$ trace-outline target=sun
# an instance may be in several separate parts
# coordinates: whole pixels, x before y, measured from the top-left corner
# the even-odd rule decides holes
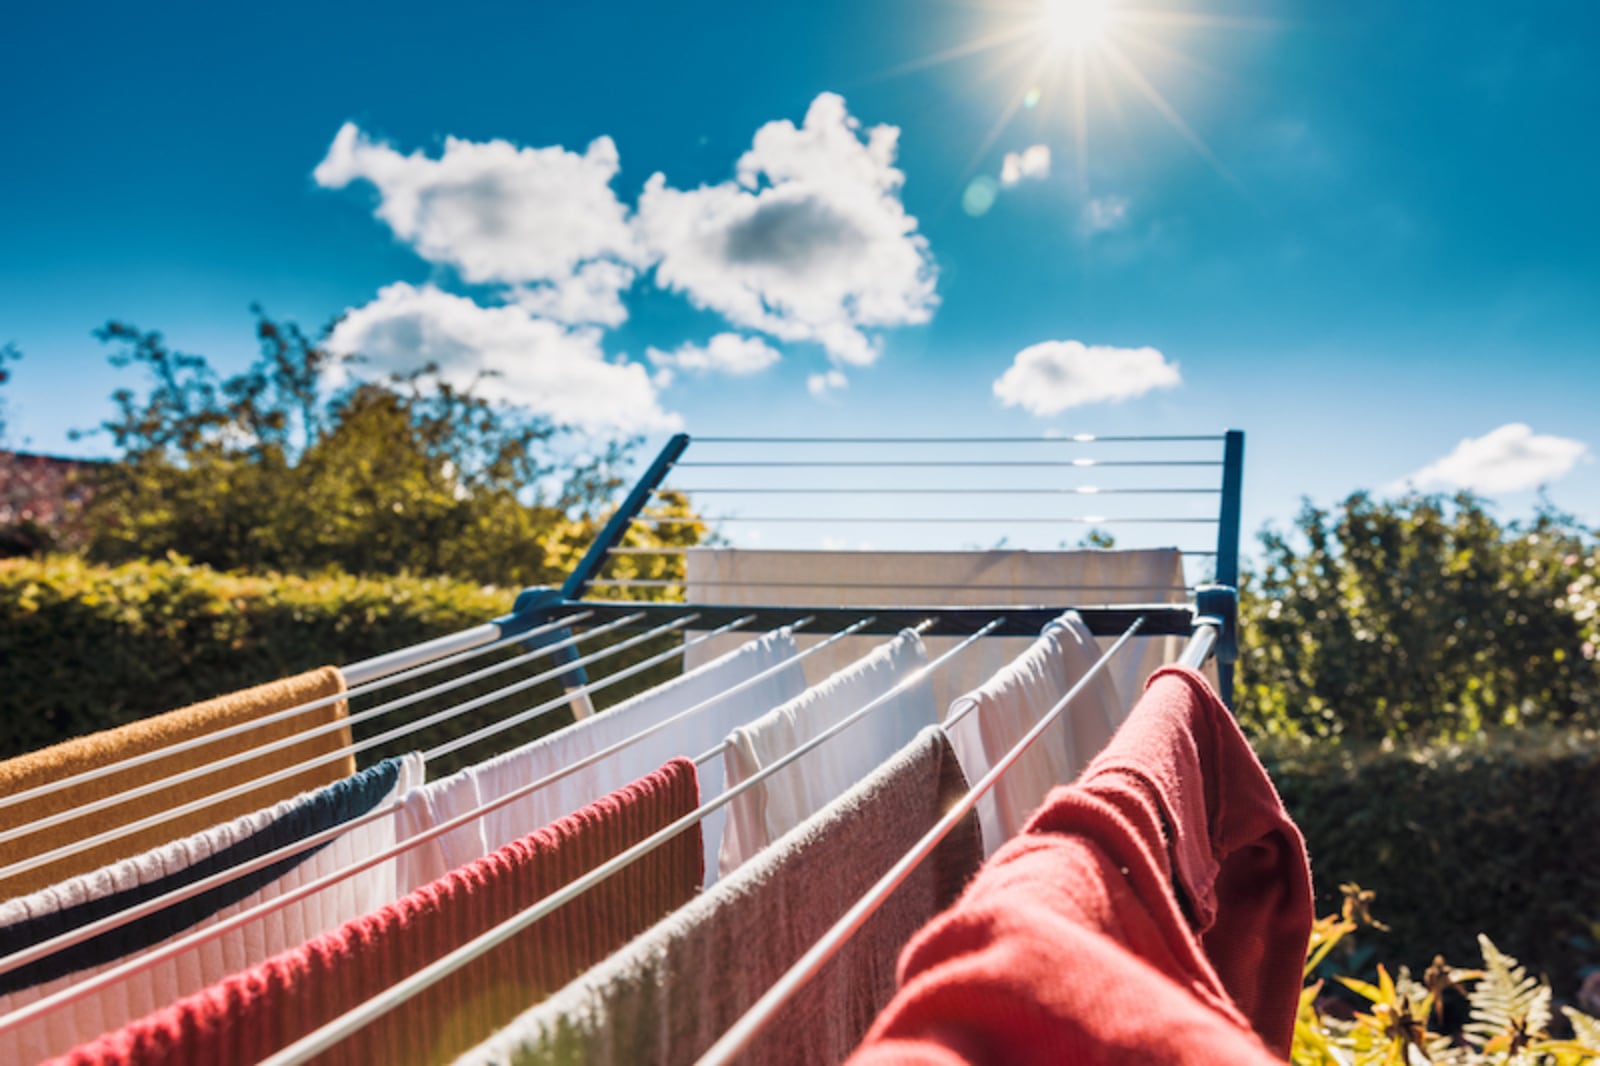
[[[1276,20],[1185,10],[1150,9],[1148,0],[950,0],[978,14],[970,37],[882,72],[883,77],[899,76],[940,65],[987,56],[983,79],[1010,83],[1009,97],[971,155],[967,177],[971,177],[1019,113],[1032,112],[1032,127],[1059,121],[1069,145],[1070,164],[1076,195],[1088,197],[1090,168],[1090,123],[1105,117],[1124,125],[1126,118],[1120,99],[1125,94],[1143,100],[1226,181],[1238,186],[1238,181],[1158,86],[1163,68],[1187,68],[1215,78],[1219,74],[1187,54],[1179,39],[1196,30],[1230,33],[1275,29]],[[991,201],[996,181],[985,174],[971,179]],[[1204,7],[1207,0],[1185,0],[1191,7]]]
[[[1053,48],[1060,50],[1073,50],[1097,47],[1106,40],[1114,15],[1110,0],[1040,0],[1040,21],[1043,32]]]

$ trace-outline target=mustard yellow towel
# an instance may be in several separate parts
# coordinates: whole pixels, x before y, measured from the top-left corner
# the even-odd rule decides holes
[[[224,758],[220,768],[191,781],[0,844],[0,868],[292,766],[351,744],[349,726],[263,756],[248,758],[250,752],[263,745],[347,716],[347,701],[342,700],[198,748],[80,784],[67,786],[0,812],[0,826],[17,826]],[[323,668],[82,737],[0,763],[0,795],[10,795],[346,690],[338,668]],[[356,760],[348,754],[289,778],[9,877],[0,877],[0,899],[22,895],[187,836],[354,774]]]

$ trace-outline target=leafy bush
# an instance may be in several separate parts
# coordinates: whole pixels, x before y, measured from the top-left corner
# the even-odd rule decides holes
[[[1376,957],[1420,970],[1437,951],[1454,960],[1475,952],[1474,930],[1491,929],[1508,950],[1550,978],[1559,990],[1576,987],[1582,967],[1600,961],[1592,924],[1600,915],[1600,850],[1586,846],[1600,817],[1600,733],[1590,730],[1531,730],[1462,742],[1403,747],[1388,745],[1321,747],[1313,751],[1261,744],[1261,753],[1285,803],[1305,835],[1321,910],[1339,905],[1338,883],[1351,879],[1378,891],[1394,931],[1371,938]]]
[[[1241,656],[1237,694],[1240,718],[1256,735],[1348,740],[1460,738],[1487,728],[1600,721],[1600,665],[1596,662],[1598,554],[1591,535],[1569,517],[1545,510],[1528,524],[1498,524],[1479,500],[1465,493],[1451,500],[1415,495],[1384,503],[1357,493],[1331,513],[1306,504],[1290,537],[1271,530],[1263,534],[1264,564],[1247,579],[1241,606]]]
[[[104,567],[60,556],[0,562],[0,735],[1,758],[321,665],[347,663],[477,625],[509,611],[517,590],[438,578],[360,578],[336,573],[313,577],[228,575],[177,558]],[[563,689],[552,679],[362,753],[363,766],[385,754],[430,747],[508,715],[560,697]],[[355,733],[361,740],[551,668],[545,657],[363,723]],[[562,703],[549,714],[429,766],[437,775],[571,721]],[[352,701],[359,711],[526,652],[514,645],[453,668]],[[671,675],[678,663],[672,659],[607,688],[594,702],[603,708]],[[605,668],[626,666],[672,648],[676,638],[665,636],[618,654]],[[618,634],[581,644],[584,654],[623,638]]]

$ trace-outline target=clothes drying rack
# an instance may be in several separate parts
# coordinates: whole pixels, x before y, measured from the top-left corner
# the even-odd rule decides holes
[[[921,438],[710,438],[699,443],[742,446],[822,444],[858,447],[991,444],[1074,445],[1222,445],[1220,458],[1099,459],[1086,457],[993,461],[966,458],[942,465],[926,459],[714,459],[699,464],[681,461],[693,441],[687,434],[673,437],[626,497],[562,587],[524,590],[502,625],[536,626],[563,612],[589,611],[597,621],[644,615],[643,625],[692,616],[701,628],[753,618],[756,628],[785,625],[801,612],[823,632],[851,627],[859,633],[885,636],[913,626],[926,635],[963,638],[956,648],[931,664],[929,670],[984,636],[1034,637],[1065,610],[1073,610],[1096,637],[1117,637],[1089,673],[1099,672],[1133,635],[1188,637],[1178,662],[1196,669],[1214,657],[1224,701],[1229,700],[1237,651],[1237,580],[1244,434],[1230,431],[1216,436],[925,439]],[[880,498],[902,494],[998,495],[1031,492],[1076,498],[1118,492],[1132,497],[1190,495],[1218,500],[1215,516],[1142,514],[1045,516],[1035,513],[1001,520],[985,516],[817,516],[807,512],[740,518],[751,523],[823,526],[842,521],[878,524],[961,522],[1075,525],[1215,525],[1215,548],[1188,548],[1183,555],[1213,560],[1209,579],[1185,587],[1193,595],[1187,603],[1094,604],[1047,602],[1025,606],[860,606],[736,605],[585,598],[590,589],[691,587],[687,579],[634,581],[603,576],[614,558],[631,553],[672,554],[686,549],[623,548],[623,537],[634,524],[692,519],[652,517],[646,509],[674,469],[918,468],[949,466],[1078,469],[1116,467],[1221,472],[1220,485],[1136,486],[1114,491],[1088,486],[1031,489],[879,487],[841,493]],[[730,799],[752,782],[746,782],[388,989],[267,1059],[267,1066],[301,1064],[506,941]],[[1086,674],[948,814],[798,961],[699,1061],[704,1066],[721,1066],[733,1059],[792,994],[811,977],[1036,738],[1058,717],[1089,679]],[[799,495],[818,490],[766,485],[687,489],[696,501],[729,493]],[[763,771],[774,773],[869,711],[871,703]],[[582,690],[582,676],[567,680],[569,689]]]
[[[1097,637],[1121,634],[1134,617],[1144,618],[1141,636],[1191,636],[1201,619],[1216,620],[1215,656],[1221,696],[1231,706],[1236,634],[1244,432],[1230,430],[1214,435],[1173,435],[937,438],[931,437],[671,437],[628,492],[562,586],[524,589],[508,614],[475,628],[344,667],[345,679],[354,686],[546,626],[567,613],[582,612],[592,625],[638,615],[621,627],[646,629],[694,615],[697,629],[713,628],[749,616],[752,630],[787,624],[800,612],[815,619],[817,631],[834,631],[872,613],[866,634],[883,636],[932,617],[931,636],[968,636],[995,618],[996,608],[940,605],[819,607],[772,604],[750,606],[596,597],[592,594],[687,587],[682,579],[631,580],[604,576],[615,561],[624,556],[683,556],[686,548],[626,547],[623,540],[634,526],[700,522],[716,526],[719,518],[660,518],[647,512],[653,500],[678,490],[665,486],[670,475],[693,470],[736,471],[762,479],[729,486],[692,486],[682,489],[698,502],[746,495],[788,500],[815,498],[893,500],[926,496],[956,496],[972,501],[1034,496],[1088,501],[1186,498],[1192,504],[1215,499],[1215,508],[1202,513],[1192,506],[1183,513],[1029,514],[1008,518],[906,513],[815,515],[808,509],[757,517],[735,513],[720,522],[828,527],[844,524],[890,527],[962,524],[1100,530],[1131,526],[1214,530],[1214,542],[1183,546],[1184,558],[1212,561],[1207,580],[1190,585],[1190,603],[1094,605],[1055,602],[1046,594],[1035,606],[1006,608],[997,636],[1035,636],[1045,624],[1071,606]],[[827,471],[834,478],[871,471],[922,472],[943,476],[956,469],[983,474],[1006,469],[1026,471],[1033,483],[1016,487],[828,484],[812,487],[770,483],[801,471]],[[1182,475],[1183,484],[1098,486],[1044,484],[1041,475],[1134,470]],[[593,712],[582,692],[586,674],[578,666],[564,676],[578,718]],[[1035,450],[1031,457],[983,458],[971,453],[990,446],[1022,446]],[[790,450],[807,446],[846,447],[848,457],[794,458]],[[920,450],[935,446],[963,450],[962,458],[928,459]],[[557,625],[540,638],[547,643],[570,636],[570,630]],[[557,664],[579,658],[568,645],[552,655]],[[1107,459],[1084,451],[1118,447],[1125,454]],[[748,458],[752,449],[779,448],[779,457]],[[687,456],[692,446],[713,451],[709,459]]]
[[[1036,637],[1043,627],[1071,608],[1097,637],[1166,636],[1190,638],[1180,661],[1194,667],[1214,658],[1222,697],[1230,703],[1236,636],[1239,541],[1244,433],[1234,430],[1212,436],[1079,436],[1056,438],[693,438],[683,433],[670,438],[608,520],[562,586],[523,590],[507,614],[471,629],[342,667],[351,691],[371,691],[501,647],[549,656],[555,668],[536,676],[559,678],[576,718],[594,713],[589,694],[642,666],[672,658],[670,651],[591,683],[584,668],[607,654],[582,655],[574,648],[580,623],[588,634],[642,632],[614,647],[685,630],[725,632],[811,625],[817,633],[889,635],[911,627],[930,637],[962,638],[962,646],[985,636]],[[1185,603],[1067,603],[1044,587],[1036,604],[953,607],[930,595],[928,604],[811,606],[688,602],[686,577],[641,579],[607,576],[616,561],[630,555],[676,555],[689,549],[628,546],[624,539],[636,525],[693,522],[717,528],[742,523],[814,531],[843,525],[921,529],[933,526],[1025,527],[1046,532],[1138,526],[1214,529],[1215,541],[1181,546],[1186,560],[1210,560],[1204,579],[1185,583]],[[911,499],[954,496],[971,501],[1038,497],[1018,515],[908,513],[901,504]],[[1048,483],[1065,471],[1077,477],[1099,469],[1156,472],[1165,482],[1114,487]],[[1020,486],[917,481],[919,474],[970,470],[986,478],[1005,468],[1026,470],[1031,482]],[[755,479],[729,485],[668,487],[668,476],[700,470],[734,471]],[[869,502],[890,514],[817,514],[812,506],[791,506],[818,497]],[[715,514],[724,501],[749,496],[779,501],[773,515]],[[661,515],[651,502],[676,491],[687,492],[704,518]],[[1101,515],[1054,513],[1047,505],[1060,500],[1121,500]],[[830,471],[832,484],[806,487],[773,476],[807,469]],[[1150,515],[1137,506],[1151,498],[1184,501],[1178,513]],[[1033,449],[1031,458],[987,458],[983,450],[1001,445]],[[896,470],[896,484],[860,484],[864,472]],[[631,600],[615,596],[641,588],[680,599]],[[960,449],[959,458],[928,458],[931,448]],[[796,458],[792,451],[811,445],[824,449],[821,456]],[[308,709],[313,703],[278,713],[281,717]],[[1112,457],[1092,454],[1096,449],[1118,449]],[[516,717],[527,718],[550,707],[546,704]],[[772,448],[784,450],[776,458],[759,455]],[[302,850],[303,844],[264,858]]]

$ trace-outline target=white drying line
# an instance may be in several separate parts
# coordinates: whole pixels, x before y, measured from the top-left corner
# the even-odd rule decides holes
[[[1120,648],[1121,649],[1144,623],[1138,618],[1071,688],[941,819],[812,946],[799,960],[696,1061],[696,1066],[724,1066],[742,1052],[793,995],[806,985],[897,888],[975,806],[979,800],[1056,719]]]
[[[697,767],[702,767],[724,753],[729,745],[729,740],[725,739],[712,748],[694,757],[693,761]],[[909,628],[920,636],[936,624],[936,619],[928,618]],[[872,621],[875,616],[868,616],[849,628],[846,632],[850,632]],[[824,643],[830,643],[846,633],[842,633]],[[870,651],[865,655],[871,655]]]
[[[177,755],[341,701],[350,699],[429,672],[458,664],[480,655],[560,629],[593,616],[593,611],[585,611],[544,625],[371,681],[353,686],[343,692],[310,701],[197,737],[193,737],[106,765],[67,776],[15,793],[0,797],[0,810],[62,789],[86,783],[155,761]]]
[[[912,673],[888,691],[744,781],[522,911],[266,1059],[260,1066],[296,1066],[332,1047],[361,1028],[485,954],[687,829],[776,774],[917,682],[1000,625],[1005,619],[997,617],[929,664]]]
[[[395,801],[188,885],[0,958],[0,974],[7,973],[174,904],[187,900],[235,879],[321,845],[340,835],[392,812],[399,804]],[[656,655],[592,683],[588,690],[597,691],[639,673],[731,628],[731,624],[723,629],[707,633],[677,648]],[[519,720],[551,710],[565,702],[568,697],[564,694],[517,716]],[[779,664],[727,692],[736,691],[771,674],[786,664]],[[475,742],[488,734],[481,731],[465,738]],[[559,777],[582,767],[586,761],[563,770]],[[424,755],[425,762],[441,753],[437,749]],[[787,661],[794,662],[816,648]],[[499,692],[484,697],[491,700],[499,697]],[[505,726],[495,722],[490,728]]]
[[[388,847],[353,864],[296,887],[227,918],[156,947],[104,971],[77,982],[0,1017],[0,1034],[10,1032],[34,1019],[149,969],[339,882],[396,857],[414,847],[452,831],[527,796],[574,768],[569,768],[547,778],[530,783]],[[589,691],[599,690],[656,664],[660,660],[752,621],[755,615],[746,615],[665,653],[632,666],[591,684]],[[226,873],[239,873],[265,866],[282,855],[312,846],[312,841],[338,834],[395,808],[393,804],[253,861]],[[46,945],[40,945],[5,958],[4,969],[12,969],[25,954],[30,962]],[[213,885],[213,878],[182,889],[185,898]],[[144,904],[125,913],[138,916],[160,907]],[[566,704],[568,693],[544,704],[546,710]],[[106,919],[87,928],[99,932]]]
[[[489,696],[479,697],[291,766],[62,846],[0,867],[0,878],[14,876],[164,822],[301,775],[318,766],[339,760],[446,720],[501,697],[536,686],[689,623],[695,616],[688,616],[497,690]],[[27,835],[46,826],[218,772],[219,766],[208,764],[30,824],[21,832],[13,831],[4,837]],[[253,758],[305,742],[319,735],[343,729],[358,718],[354,717],[324,724],[254,750],[242,758]],[[482,675],[611,630],[630,620],[623,618],[478,672]],[[404,701],[412,702],[467,681],[476,675],[462,677],[361,714],[372,715]],[[238,761],[236,757],[221,762]]]

